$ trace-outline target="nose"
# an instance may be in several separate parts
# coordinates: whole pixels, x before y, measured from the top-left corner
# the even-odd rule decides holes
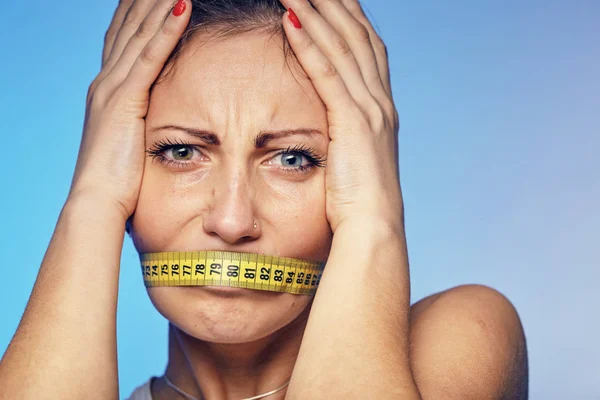
[[[253,191],[246,177],[240,171],[229,174],[220,174],[214,177],[213,181],[208,210],[203,220],[203,227],[206,233],[217,236],[229,244],[237,244],[257,239],[260,235],[261,225],[255,218],[253,195]],[[255,220],[257,223],[255,229]]]

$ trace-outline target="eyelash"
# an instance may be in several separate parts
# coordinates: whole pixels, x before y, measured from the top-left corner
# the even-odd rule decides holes
[[[314,148],[300,144],[288,147],[284,150],[277,151],[273,157],[288,153],[300,155],[304,157],[308,160],[309,164],[290,168],[278,168],[287,173],[305,173],[312,169],[325,167],[326,163],[326,157],[317,155]],[[172,141],[168,138],[157,142],[149,149],[145,151],[153,160],[156,159],[163,164],[180,168],[186,167],[189,163],[176,161],[171,160],[165,157],[163,153],[174,148],[186,147],[198,150],[199,146],[177,139]]]

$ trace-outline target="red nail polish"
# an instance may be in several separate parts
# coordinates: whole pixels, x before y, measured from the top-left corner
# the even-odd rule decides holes
[[[297,16],[292,9],[293,8],[288,8],[288,17],[289,19],[295,27],[296,28],[301,28],[302,26]]]
[[[178,2],[176,4],[173,9],[173,15],[176,16],[180,16],[184,12],[186,8],[186,4],[185,0],[178,0]]]

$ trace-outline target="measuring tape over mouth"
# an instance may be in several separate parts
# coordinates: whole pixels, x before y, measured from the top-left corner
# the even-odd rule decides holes
[[[220,286],[244,288],[248,289],[315,295],[325,264],[326,263],[252,253],[221,251],[196,251],[194,252],[171,252],[141,253],[140,258],[142,273],[146,287],[166,286]]]

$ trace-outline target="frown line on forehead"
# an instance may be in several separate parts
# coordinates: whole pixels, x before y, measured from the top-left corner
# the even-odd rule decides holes
[[[324,136],[324,134],[321,130],[306,128],[299,128],[295,129],[288,129],[273,131],[261,131],[254,137],[253,142],[256,148],[263,148],[272,140],[279,139],[295,135],[299,135],[311,137],[319,135]],[[203,142],[207,145],[220,145],[221,141],[218,136],[218,135],[210,131],[171,124],[155,127],[149,129],[150,132],[157,132],[163,130],[175,130],[180,131],[197,139]]]

